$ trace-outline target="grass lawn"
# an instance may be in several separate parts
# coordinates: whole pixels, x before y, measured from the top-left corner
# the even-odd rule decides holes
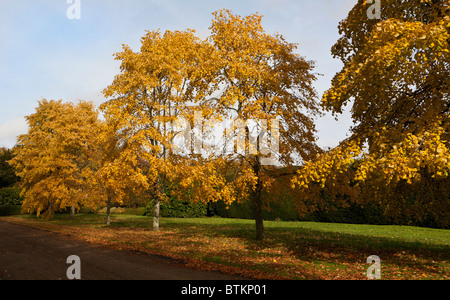
[[[215,218],[181,219],[161,218],[161,231],[156,233],[151,230],[152,218],[133,215],[112,215],[112,225],[108,227],[104,224],[105,215],[79,214],[71,222],[66,215],[56,215],[54,220],[49,222],[30,216],[1,217],[0,220],[8,221],[53,231],[87,240],[93,243],[165,256],[182,261],[190,267],[205,270],[219,270],[226,273],[237,274],[259,279],[366,279],[367,257],[375,254],[381,258],[381,279],[450,279],[450,230],[446,230],[401,226],[384,226],[318,223],[308,222],[287,222],[265,221],[266,238],[263,242],[255,240],[254,221],[250,220]]]

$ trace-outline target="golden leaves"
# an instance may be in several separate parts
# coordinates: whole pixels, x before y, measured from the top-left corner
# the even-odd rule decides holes
[[[277,117],[281,119],[280,157],[284,164],[293,164],[293,157],[308,159],[307,153],[313,153],[318,150],[314,143],[315,128],[312,118],[319,114],[318,105],[316,101],[317,94],[312,85],[315,79],[313,72],[314,63],[307,61],[295,52],[297,45],[286,41],[281,35],[270,35],[265,32],[261,23],[262,18],[259,14],[243,17],[235,15],[228,10],[222,10],[215,13],[211,28],[212,34],[210,38],[217,53],[219,84],[224,87],[222,95],[218,100],[216,108],[219,113],[244,120],[266,121]]]
[[[314,143],[314,124],[311,117],[318,114],[315,89],[311,86],[316,77],[311,72],[314,65],[294,52],[297,46],[286,42],[281,35],[271,36],[264,32],[260,15],[256,14],[245,17],[235,15],[226,9],[214,13],[211,28],[211,35],[205,42],[196,38],[192,30],[170,32],[150,31],[143,37],[140,52],[134,52],[125,44],[122,52],[115,55],[121,62],[121,74],[117,75],[111,85],[104,90],[104,95],[113,98],[101,106],[108,122],[116,127],[113,131],[120,133],[119,140],[125,150],[134,153],[130,156],[148,162],[139,171],[147,180],[163,185],[174,180],[180,180],[181,194],[190,191],[192,201],[224,201],[228,204],[247,194],[250,187],[255,187],[261,174],[252,170],[249,157],[233,162],[236,156],[223,156],[203,158],[191,153],[176,155],[172,148],[172,141],[178,134],[171,125],[182,117],[192,123],[194,114],[198,111],[206,118],[223,120],[228,117],[244,120],[269,120],[278,117],[283,120],[281,153],[285,163],[291,164],[295,155],[306,158],[317,149]],[[218,98],[206,99],[218,91],[222,93]],[[207,120],[203,124],[203,135],[207,130]]]
[[[354,136],[369,144],[368,153],[366,153],[357,173],[357,180],[367,180],[369,175],[377,172],[384,175],[387,182],[397,182],[402,179],[411,182],[418,179],[420,170],[426,167],[437,177],[446,174],[449,143],[439,141],[448,139],[448,103],[450,63],[449,46],[450,31],[444,26],[449,18],[442,0],[423,7],[411,1],[405,1],[396,8],[389,0],[382,9],[388,18],[367,26],[361,26],[362,19],[353,14],[360,7],[356,5],[354,9],[340,26],[343,36],[334,47],[335,54],[351,54],[347,58],[341,57],[346,66],[333,79],[333,85],[323,96],[323,107],[337,113],[342,112],[342,106],[353,100],[352,117],[356,124],[353,130]],[[404,16],[406,8],[410,15]]]
[[[92,143],[98,133],[97,118],[97,112],[92,103],[80,102],[76,105],[59,101],[48,101],[44,98],[39,104],[34,114],[26,117],[29,127],[29,132],[19,137],[17,145],[14,149],[15,156],[10,162],[17,174],[21,177],[22,193],[24,197],[23,210],[36,211],[38,215],[44,210],[48,210],[47,216],[51,217],[54,211],[73,205],[77,207],[86,202],[86,179],[91,173],[89,158],[92,154]]]
[[[314,184],[319,184],[322,189],[327,182],[334,182],[340,176],[339,174],[347,171],[363,151],[359,141],[355,140],[349,140],[343,142],[340,146],[328,152],[321,154],[320,153],[316,159],[306,162],[297,172],[297,176],[292,179],[292,188],[308,189]]]

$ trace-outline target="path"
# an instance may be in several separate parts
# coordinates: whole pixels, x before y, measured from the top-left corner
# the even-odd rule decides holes
[[[235,280],[240,278],[231,276],[216,272],[208,272],[191,270],[169,259],[150,255],[95,246],[86,242],[58,234],[23,226],[0,221],[0,279],[23,280],[52,280],[67,279],[66,272],[71,265],[66,262],[69,256],[76,255],[81,259],[81,280]]]

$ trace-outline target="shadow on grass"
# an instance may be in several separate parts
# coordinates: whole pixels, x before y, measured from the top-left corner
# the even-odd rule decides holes
[[[181,223],[176,221],[166,220],[164,225],[170,228],[178,228],[182,224],[186,231],[190,227],[202,230],[202,234],[217,237],[237,238],[242,240],[247,250],[259,252],[273,248],[285,248],[291,255],[303,261],[313,262],[320,261],[333,264],[344,263],[350,264],[359,263],[366,263],[366,259],[371,255],[378,255],[383,262],[403,267],[411,267],[432,272],[434,271],[433,266],[447,265],[450,260],[450,247],[449,243],[444,244],[418,240],[410,241],[395,236],[385,237],[373,235],[369,232],[353,233],[338,232],[305,228],[298,228],[290,226],[270,226],[265,229],[266,235],[265,240],[261,241],[255,239],[254,224],[246,221],[242,223],[233,220],[227,221],[222,221],[218,224],[205,224],[199,225],[198,223],[185,221]],[[398,230],[398,227],[383,226],[383,228]],[[443,231],[445,235],[449,231]]]

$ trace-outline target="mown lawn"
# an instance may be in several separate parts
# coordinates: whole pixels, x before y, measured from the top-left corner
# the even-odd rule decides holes
[[[151,230],[152,218],[133,215],[113,215],[111,226],[107,227],[104,222],[104,216],[93,214],[77,214],[74,220],[69,220],[67,215],[56,215],[53,221],[45,221],[32,216],[1,217],[0,219],[57,232],[108,246],[166,256],[181,261],[190,267],[205,270],[219,270],[226,273],[237,274],[259,279],[366,279],[367,257],[374,255],[381,257],[381,271],[382,279],[450,279],[450,231],[446,230],[401,226],[385,226],[338,224],[303,222],[283,222],[269,221],[265,222],[266,238],[263,242],[254,239],[254,222],[250,220],[215,218],[183,219],[161,219],[161,232],[156,233]]]

